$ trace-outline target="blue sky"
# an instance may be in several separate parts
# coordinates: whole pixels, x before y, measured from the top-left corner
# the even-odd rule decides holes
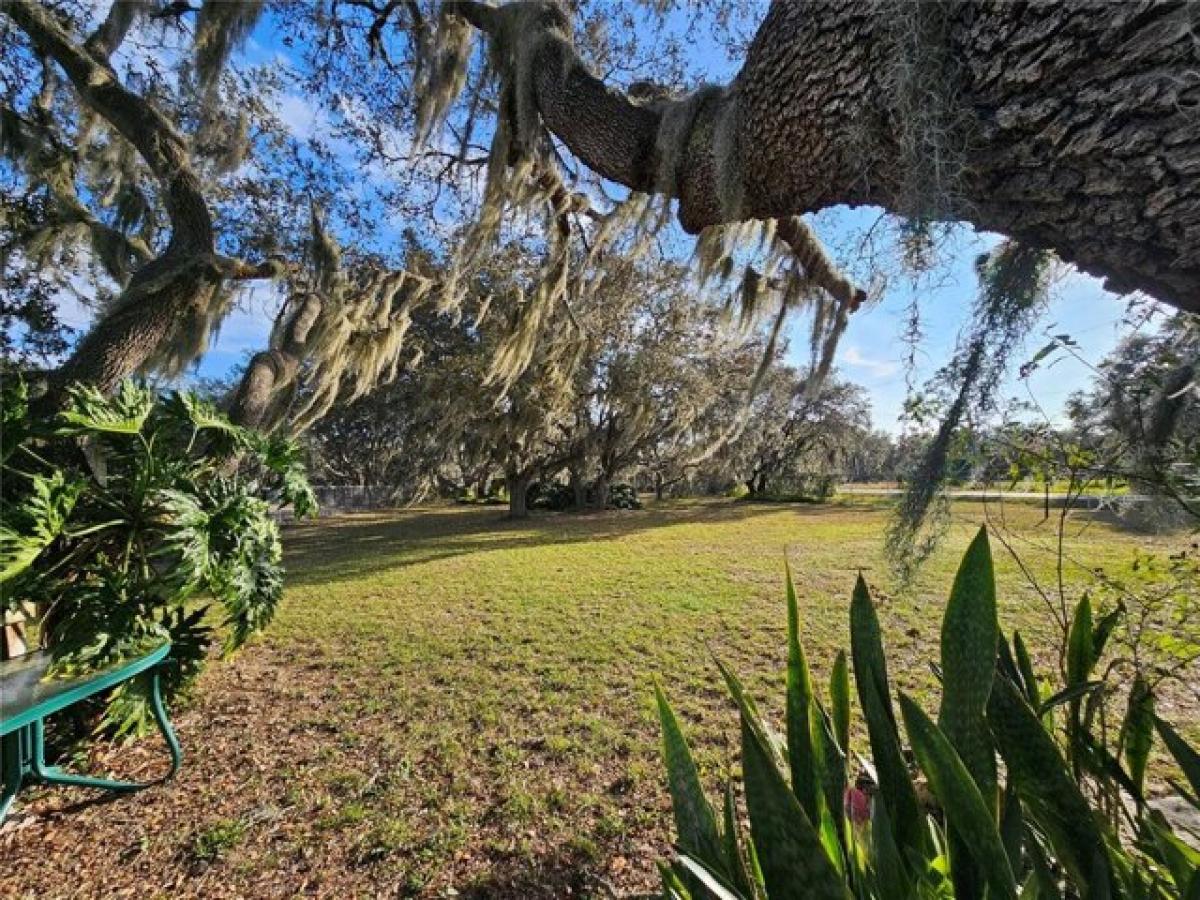
[[[950,250],[942,254],[939,276],[932,285],[918,285],[904,277],[893,277],[880,301],[855,313],[841,344],[837,365],[842,376],[862,385],[870,395],[876,426],[897,433],[901,428],[900,415],[909,379],[918,385],[951,357],[956,341],[967,322],[975,293],[974,256],[995,244],[996,236],[977,236],[964,227],[957,231]],[[1045,343],[1049,334],[1067,332],[1080,342],[1082,356],[1094,364],[1113,348],[1122,336],[1126,302],[1103,290],[1099,281],[1072,270],[1057,281],[1048,309],[1027,339],[1026,358]],[[250,354],[266,345],[276,300],[271,286],[258,283],[246,291],[194,372],[199,377],[220,377],[228,374]],[[1036,397],[1051,418],[1058,418],[1067,396],[1087,386],[1091,376],[1087,364],[1067,356],[1037,371],[1026,386],[1013,377],[1001,390],[1002,396]],[[705,30],[689,32],[691,78],[716,82],[732,79],[737,68]],[[298,137],[326,136],[329,116],[314,107],[310,99],[297,90],[286,93],[276,110]],[[848,245],[880,212],[868,209],[823,212],[816,221],[819,234],[835,249]],[[240,56],[255,65],[270,62],[285,68],[296,65],[294,55],[279,43],[269,17],[260,24]],[[919,300],[924,334],[912,372],[904,364],[910,350],[902,338],[912,300]],[[806,322],[798,315],[790,326],[793,361],[806,361]],[[86,312],[70,306],[63,311],[70,325],[85,326]],[[670,242],[686,249],[691,240],[676,232]],[[678,15],[667,26],[681,33],[687,28]],[[367,171],[363,179],[387,177],[378,171]],[[349,147],[338,155],[351,159]]]

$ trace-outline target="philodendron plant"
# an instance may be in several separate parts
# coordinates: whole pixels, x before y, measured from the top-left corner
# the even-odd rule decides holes
[[[84,384],[67,389],[64,407],[52,416],[34,414],[22,382],[9,377],[0,391],[0,612],[32,602],[42,606],[42,638],[54,654],[53,675],[72,676],[109,666],[170,639],[174,666],[163,681],[169,697],[199,673],[219,622],[223,623],[225,650],[234,651],[270,622],[282,593],[281,541],[273,510],[290,505],[297,515],[315,514],[316,506],[297,445],[285,438],[264,436],[235,426],[209,402],[184,391],[165,396],[128,381],[109,397]],[[127,683],[108,697],[102,723],[118,733],[139,733],[151,722],[149,698],[140,680]]]
[[[981,530],[968,549],[956,576],[943,617],[939,674],[943,691],[936,720],[902,692],[894,705],[879,622],[866,582],[858,578],[850,608],[850,657],[838,654],[824,700],[814,684],[802,645],[796,594],[787,574],[788,656],[786,687],[786,737],[780,738],[764,720],[732,670],[717,661],[740,716],[743,787],[749,829],[745,830],[732,785],[726,783],[720,815],[709,802],[679,722],[660,688],[657,698],[677,833],[678,856],[661,866],[665,898],[687,898],[854,898],[1200,897],[1200,854],[1177,836],[1144,796],[1147,761],[1156,732],[1187,782],[1175,785],[1184,799],[1200,808],[1200,755],[1154,713],[1154,698],[1140,677],[1129,687],[1121,725],[1104,727],[1098,710],[1106,685],[1091,678],[1121,610],[1094,622],[1086,597],[1075,613],[1061,690],[1048,694],[1019,633],[1006,641],[998,623],[992,560],[986,530]],[[871,758],[864,776],[851,782],[851,668]]]

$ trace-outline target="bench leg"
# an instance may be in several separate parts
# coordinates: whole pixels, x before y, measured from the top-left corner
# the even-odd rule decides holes
[[[26,771],[26,757],[23,741],[27,729],[22,729],[0,738],[0,757],[2,761],[2,779],[3,789],[0,793],[0,824],[4,821],[16,795],[19,791]]]
[[[33,746],[30,770],[33,778],[44,783],[97,788],[120,792],[136,791],[171,779],[179,769],[182,755],[179,743],[168,718],[162,698],[158,666],[153,671],[147,674],[150,679],[152,708],[155,719],[170,754],[171,764],[169,771],[162,778],[147,782],[132,782],[69,774],[58,767],[46,765],[44,757],[44,732],[43,723],[40,719],[31,725]]]

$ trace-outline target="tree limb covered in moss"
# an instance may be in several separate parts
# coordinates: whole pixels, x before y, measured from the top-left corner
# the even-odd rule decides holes
[[[595,173],[633,189],[678,197],[680,221],[689,232],[731,221],[790,217],[840,204],[875,204],[902,215],[949,217],[1003,233],[1029,246],[1046,248],[1102,279],[1116,292],[1143,290],[1184,310],[1200,311],[1200,195],[1190,174],[1200,163],[1195,6],[1185,2],[1099,5],[1074,1],[1028,7],[1000,1],[963,4],[864,3],[853,0],[772,3],[732,84],[700,89],[686,99],[638,103],[591,74],[575,52],[563,8],[549,0],[493,6],[474,0],[449,0],[443,8],[495,39],[515,17],[523,17],[532,91],[543,124]],[[935,185],[944,197],[920,196],[914,185]]]
[[[228,307],[224,280],[272,277],[280,272],[276,263],[249,263],[216,254],[213,219],[192,165],[187,141],[152,103],[123,86],[106,60],[132,22],[133,10],[113,11],[87,45],[78,43],[47,9],[32,0],[11,0],[3,9],[40,52],[61,66],[82,103],[106,122],[136,150],[161,186],[163,201],[171,221],[171,236],[164,253],[144,263],[132,276],[123,294],[87,335],[54,377],[57,385],[83,380],[107,391],[126,376],[154,362],[171,371],[186,363],[202,348],[209,331]]]

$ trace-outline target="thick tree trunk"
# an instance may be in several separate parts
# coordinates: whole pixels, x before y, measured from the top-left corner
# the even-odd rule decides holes
[[[606,473],[602,472],[593,483],[592,488],[592,493],[591,504],[594,509],[603,510],[607,508],[610,482],[610,476]]]
[[[1125,3],[907,2],[903,0],[774,1],[751,46],[742,71],[727,89],[705,89],[686,101],[636,105],[589,74],[573,50],[561,16],[544,15],[533,68],[535,98],[546,126],[592,169],[623,185],[679,197],[681,223],[691,232],[724,221],[791,216],[842,204],[874,204],[904,215],[957,219],[1050,249],[1121,291],[1142,290],[1183,309],[1200,311],[1200,135],[1195,111],[1200,102],[1196,33],[1198,5],[1183,2]],[[504,12],[468,1],[447,4],[479,28],[495,31]],[[670,136],[683,134],[681,153]]]
[[[586,481],[581,471],[577,469],[570,469],[570,486],[573,496],[573,508],[577,511],[581,511],[585,509],[587,505],[587,486]]]
[[[528,473],[519,473],[509,472],[506,477],[506,485],[509,498],[509,517],[513,519],[523,519],[528,517],[527,495],[532,479]]]
[[[654,477],[654,492],[656,501],[662,501],[664,498],[664,490],[665,488],[663,475],[659,472],[655,472]]]

